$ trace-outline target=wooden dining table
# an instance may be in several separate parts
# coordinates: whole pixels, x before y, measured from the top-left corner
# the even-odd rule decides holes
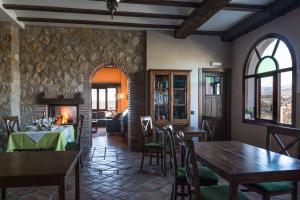
[[[229,182],[230,194],[230,200],[237,200],[238,184],[248,184],[265,182],[288,181],[293,181],[297,182],[300,178],[300,160],[280,154],[237,141],[226,141],[222,142],[194,142],[196,156],[201,163],[214,171]]]
[[[36,152],[19,152],[0,154],[0,186],[2,195],[1,196],[2,200],[6,198],[6,188],[15,187],[40,186],[59,185],[59,200],[66,200],[66,184],[67,178],[73,171],[75,168],[75,199],[78,200],[80,199],[80,170],[79,163],[80,151],[66,151],[62,152],[48,151],[40,151]]]
[[[185,135],[187,137],[193,137],[200,138],[201,142],[203,139],[203,135],[206,134],[206,131],[202,129],[190,126],[174,126],[174,133],[176,133],[178,131],[182,131]]]

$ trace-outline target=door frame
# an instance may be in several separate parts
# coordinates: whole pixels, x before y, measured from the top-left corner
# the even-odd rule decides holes
[[[225,68],[198,68],[198,124],[199,128],[201,128],[203,112],[202,104],[203,102],[203,95],[205,94],[202,94],[204,85],[206,84],[203,82],[203,77],[202,77],[204,72],[208,72],[213,73],[213,72],[220,73],[224,73],[227,80],[227,86],[226,91],[222,94],[226,94],[224,98],[225,98],[225,103],[229,105],[224,106],[225,108],[224,112],[225,116],[223,117],[227,119],[227,135],[226,140],[231,140],[231,69]]]

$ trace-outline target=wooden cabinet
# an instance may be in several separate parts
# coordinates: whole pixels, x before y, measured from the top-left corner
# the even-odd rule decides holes
[[[150,70],[150,114],[155,124],[160,124],[189,125],[190,123],[190,71],[182,70]]]

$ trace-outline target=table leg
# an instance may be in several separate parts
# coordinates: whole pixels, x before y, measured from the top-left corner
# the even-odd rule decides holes
[[[235,181],[231,181],[229,185],[230,189],[229,187],[230,193],[230,200],[237,200],[238,192],[238,185]]]
[[[166,176],[166,169],[167,155],[167,144],[166,137],[164,134],[163,138],[163,142],[164,146],[162,154],[163,154],[162,162],[163,170],[163,176]]]
[[[79,200],[80,198],[80,168],[79,161],[77,161],[75,168],[75,200]]]
[[[1,198],[2,200],[6,199],[6,188],[1,188]]]
[[[66,198],[66,187],[65,178],[66,177],[63,176],[59,177],[59,200],[65,200]]]

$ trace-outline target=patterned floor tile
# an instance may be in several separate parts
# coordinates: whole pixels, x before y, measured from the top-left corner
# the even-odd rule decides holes
[[[171,189],[171,178],[170,171],[166,178],[161,175],[161,169],[154,161],[151,167],[149,163],[146,159],[144,165],[143,172],[140,172],[140,154],[138,153],[129,152],[127,147],[123,142],[123,138],[116,136],[112,136],[108,138],[103,136],[99,136],[93,140],[93,146],[90,151],[84,162],[84,166],[81,173],[81,200],[165,200],[170,199]],[[57,194],[57,187],[29,187],[25,188],[12,188],[8,189],[8,200],[54,200],[58,199]],[[67,185],[67,199],[74,199],[74,175],[72,175]],[[247,196],[252,200],[258,200],[263,198],[255,193],[247,193]],[[272,200],[286,200],[290,199],[289,194],[272,198]],[[221,182],[226,184],[226,181],[221,179]]]

